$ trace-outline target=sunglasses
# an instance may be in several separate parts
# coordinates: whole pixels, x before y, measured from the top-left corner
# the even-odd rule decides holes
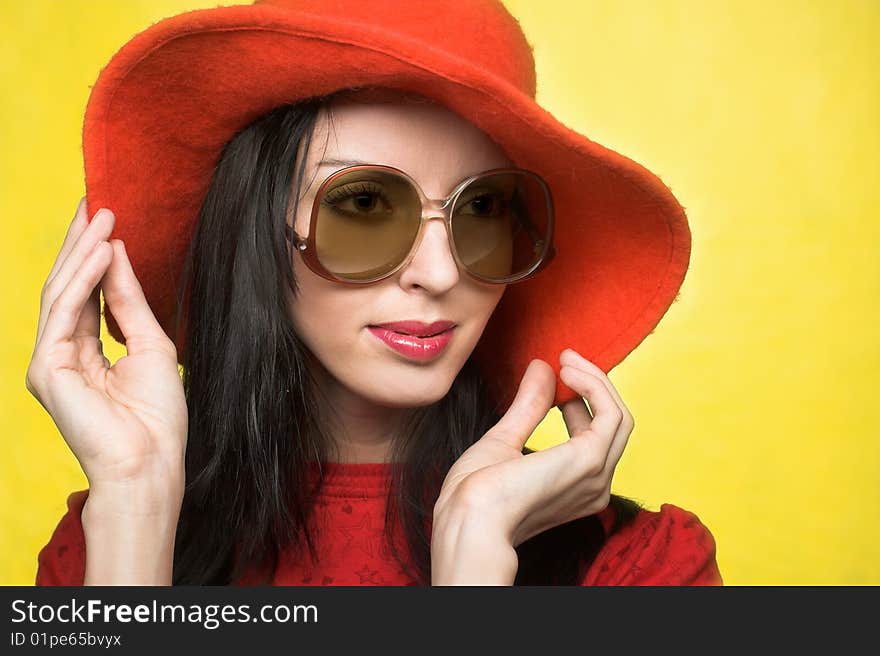
[[[553,203],[549,187],[537,173],[517,168],[497,168],[474,175],[460,182],[446,199],[429,199],[417,183],[403,171],[390,166],[358,164],[343,168],[328,176],[317,190],[311,213],[309,236],[301,237],[289,224],[285,235],[295,245],[309,269],[326,279],[346,284],[363,284],[376,282],[392,275],[410,262],[421,240],[423,224],[435,216],[427,210],[440,211],[446,224],[451,252],[460,268],[481,282],[507,284],[531,278],[556,256],[552,242],[554,218]]]

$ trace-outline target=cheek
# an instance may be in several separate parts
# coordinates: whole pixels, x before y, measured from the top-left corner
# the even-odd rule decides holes
[[[326,280],[310,271],[305,265],[300,262],[294,264],[294,271],[298,284],[298,294],[289,301],[290,311],[294,326],[301,338],[318,357],[322,360],[353,346],[361,327],[359,308],[363,307],[364,299],[355,292],[363,290],[353,290]]]
[[[485,324],[494,312],[506,291],[507,285],[488,285],[482,284],[475,288],[470,302],[471,312],[472,316],[482,318]]]
[[[456,296],[450,296],[449,311],[442,314],[458,321],[457,335],[453,342],[447,358],[440,362],[435,372],[447,377],[454,377],[471,355],[482,336],[486,325],[494,312],[506,288],[495,285],[475,284],[463,284],[457,291]]]
[[[466,304],[466,310],[460,314],[466,320],[467,330],[464,334],[465,338],[460,345],[462,352],[460,358],[462,367],[464,362],[472,353],[483,334],[486,326],[495,311],[505,292],[507,286],[491,285],[481,285],[473,289]]]

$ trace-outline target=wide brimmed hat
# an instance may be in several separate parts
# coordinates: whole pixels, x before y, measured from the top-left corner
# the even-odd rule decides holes
[[[174,338],[177,289],[190,236],[223,146],[242,128],[277,106],[351,87],[384,87],[421,94],[442,104],[489,134],[517,166],[537,172],[550,185],[555,205],[555,259],[534,278],[508,286],[473,353],[500,407],[508,408],[530,359],[541,358],[559,371],[559,352],[570,346],[607,373],[650,334],[675,299],[689,265],[691,237],[684,210],[666,185],[646,168],[566,127],[535,101],[536,81],[532,49],[516,20],[499,1],[410,0],[259,0],[253,4],[200,9],[163,19],[133,37],[106,63],[92,89],[84,117],[83,144],[87,202],[91,212],[106,206],[117,215],[112,238],[122,239],[151,308],[168,335]],[[110,335],[124,344],[124,338],[109,308],[103,308]],[[575,398],[576,393],[557,380],[556,404]],[[182,358],[186,335],[175,337]]]

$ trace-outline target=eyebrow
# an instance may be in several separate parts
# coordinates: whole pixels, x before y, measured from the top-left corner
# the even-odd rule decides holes
[[[317,167],[320,168],[326,166],[338,166],[361,165],[372,164],[369,162],[354,160],[343,160],[339,159],[331,158],[328,159],[323,159],[317,163]]]
[[[329,166],[334,166],[343,167],[357,165],[375,165],[377,162],[368,162],[357,160],[346,160],[335,158],[327,158],[319,161],[316,166],[316,170],[322,168]],[[302,198],[311,197],[316,185],[319,184],[319,179],[315,178],[307,189],[307,191]],[[471,173],[460,180],[456,185],[468,178],[478,173]]]
[[[315,168],[322,168],[328,166],[341,166],[341,167],[357,165],[376,165],[376,162],[369,162],[358,160],[346,160],[334,158],[321,159],[317,164]],[[463,180],[476,174],[483,171],[478,171],[461,178]]]

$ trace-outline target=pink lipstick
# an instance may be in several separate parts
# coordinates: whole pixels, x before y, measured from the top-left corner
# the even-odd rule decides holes
[[[456,324],[450,321],[437,321],[430,323],[425,323],[417,321],[401,321],[368,326],[369,331],[388,346],[397,352],[409,358],[420,361],[429,361],[439,356],[445,349],[452,338]]]

